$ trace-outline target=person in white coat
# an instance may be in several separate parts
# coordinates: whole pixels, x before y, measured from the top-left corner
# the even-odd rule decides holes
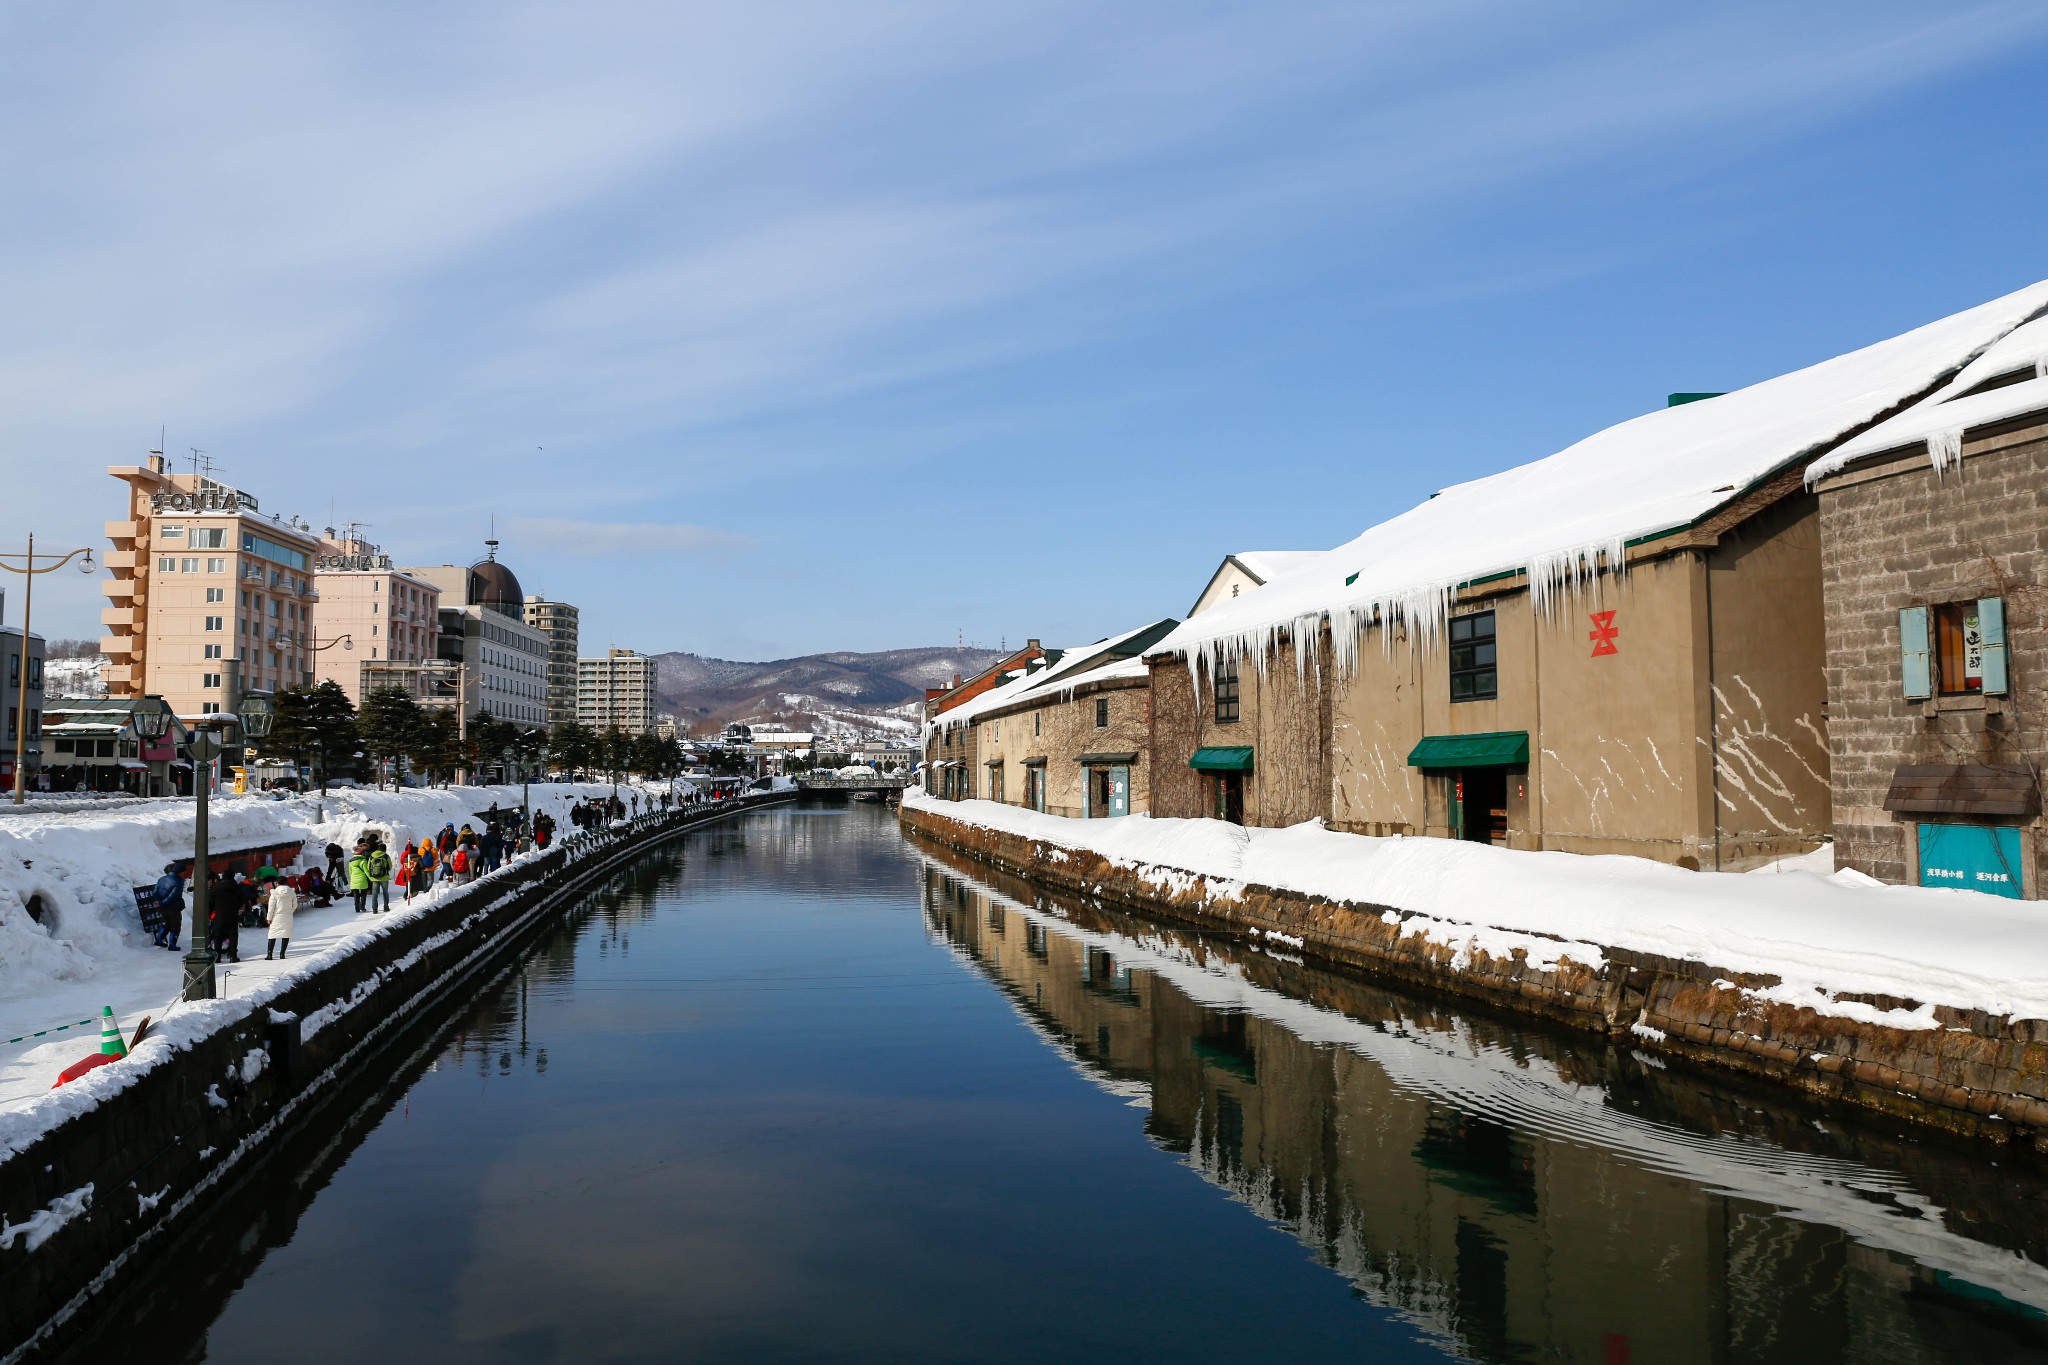
[[[273,950],[278,961],[284,959],[292,931],[293,921],[298,904],[298,892],[286,881],[280,878],[272,887],[268,904],[266,960],[271,959]]]

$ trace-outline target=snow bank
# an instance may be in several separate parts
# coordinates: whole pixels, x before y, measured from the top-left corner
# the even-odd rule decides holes
[[[1110,820],[1075,820],[984,801],[942,802],[913,788],[904,794],[905,807],[1102,856],[1165,889],[1186,891],[1201,876],[1214,899],[1227,900],[1249,884],[1321,899],[1388,906],[1410,914],[1405,930],[1457,949],[1501,953],[1527,947],[1534,961],[1601,965],[1607,949],[1653,954],[1781,979],[1765,998],[1836,1016],[1907,1028],[1933,1028],[1935,1004],[2024,1018],[2048,1018],[2048,907],[1968,891],[1874,885],[1854,872],[1783,871],[1773,876],[1689,871],[1634,857],[1512,851],[1474,843],[1430,838],[1378,838],[1332,832],[1316,821],[1282,829],[1248,829],[1211,820],[1162,819],[1139,815]],[[1881,1012],[1837,995],[1885,994],[1922,1002],[1923,1009]]]
[[[1462,582],[1526,572],[1539,603],[1622,561],[1627,543],[1690,525],[1778,471],[1813,459],[1829,444],[1944,379],[2048,307],[2047,281],[1863,349],[1705,401],[1657,410],[1596,433],[1546,458],[1451,488],[1337,548],[1278,575],[1257,591],[1224,601],[1183,624],[1149,653],[1184,653],[1193,667],[1197,660],[1250,656],[1262,666],[1268,648],[1284,635],[1308,635],[1328,615],[1340,670],[1349,670],[1362,626],[1403,620],[1425,634],[1435,632]]]
[[[178,956],[152,946],[141,930],[131,888],[155,883],[167,862],[192,855],[194,804],[183,800],[138,802],[112,809],[0,816],[0,1039],[97,1015],[102,1005],[111,1005],[125,1030],[144,1014],[161,1016],[181,984]],[[449,824],[478,824],[477,812],[520,805],[521,788],[514,786],[392,790],[355,789],[281,800],[266,797],[221,797],[209,804],[210,847],[216,852],[303,839],[306,861],[320,860],[329,841],[348,847],[366,827],[415,842]],[[39,1045],[0,1046],[0,1106],[11,1096],[48,1087],[57,1070],[94,1048],[94,1039],[68,1034]],[[564,833],[571,832],[568,810],[578,799],[611,794],[610,784],[534,784],[531,789],[534,808],[552,813]],[[335,910],[301,909],[294,967],[326,937],[336,916],[362,924],[345,902]],[[245,931],[245,940],[261,958],[261,929]],[[254,980],[257,964],[246,963],[228,975]],[[27,913],[31,896],[41,903],[41,924]]]

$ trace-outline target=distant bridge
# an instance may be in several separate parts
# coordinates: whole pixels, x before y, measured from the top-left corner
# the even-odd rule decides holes
[[[888,792],[900,791],[910,785],[911,780],[907,775],[887,776],[877,773],[865,777],[842,776],[835,773],[818,774],[803,772],[795,775],[795,779],[803,791],[836,792],[852,792],[865,791]]]

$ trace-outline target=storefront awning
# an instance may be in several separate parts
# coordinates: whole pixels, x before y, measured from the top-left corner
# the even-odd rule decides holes
[[[1135,762],[1137,755],[1135,751],[1123,751],[1121,752],[1100,752],[1084,753],[1078,756],[1077,761],[1081,766],[1115,766],[1128,765]]]
[[[1047,758],[1042,757],[1029,757],[1021,760],[1021,766],[1030,767],[1042,768],[1047,766]]]
[[[1249,772],[1253,769],[1254,750],[1252,746],[1201,747],[1189,759],[1188,766],[1196,771],[1215,772]]]
[[[2025,767],[1964,764],[1954,765],[1901,765],[1895,772],[1882,806],[1897,815],[1919,815],[2023,818],[2034,814],[2038,802],[2031,772]]]
[[[1470,767],[1526,765],[1529,758],[1528,732],[1514,731],[1424,737],[1408,755],[1408,766],[1429,770],[1456,769]]]

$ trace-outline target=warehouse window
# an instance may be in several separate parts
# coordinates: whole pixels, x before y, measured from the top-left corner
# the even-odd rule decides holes
[[[1110,722],[1109,707],[1109,700],[1105,698],[1097,698],[1095,705],[1095,728],[1107,728]]]
[[[1215,676],[1215,718],[1218,723],[1235,723],[1240,719],[1241,711],[1239,674],[1236,662],[1232,661],[1217,665]]]
[[[1496,616],[1489,611],[1451,619],[1450,624],[1450,699],[1454,702],[1497,698]]]

